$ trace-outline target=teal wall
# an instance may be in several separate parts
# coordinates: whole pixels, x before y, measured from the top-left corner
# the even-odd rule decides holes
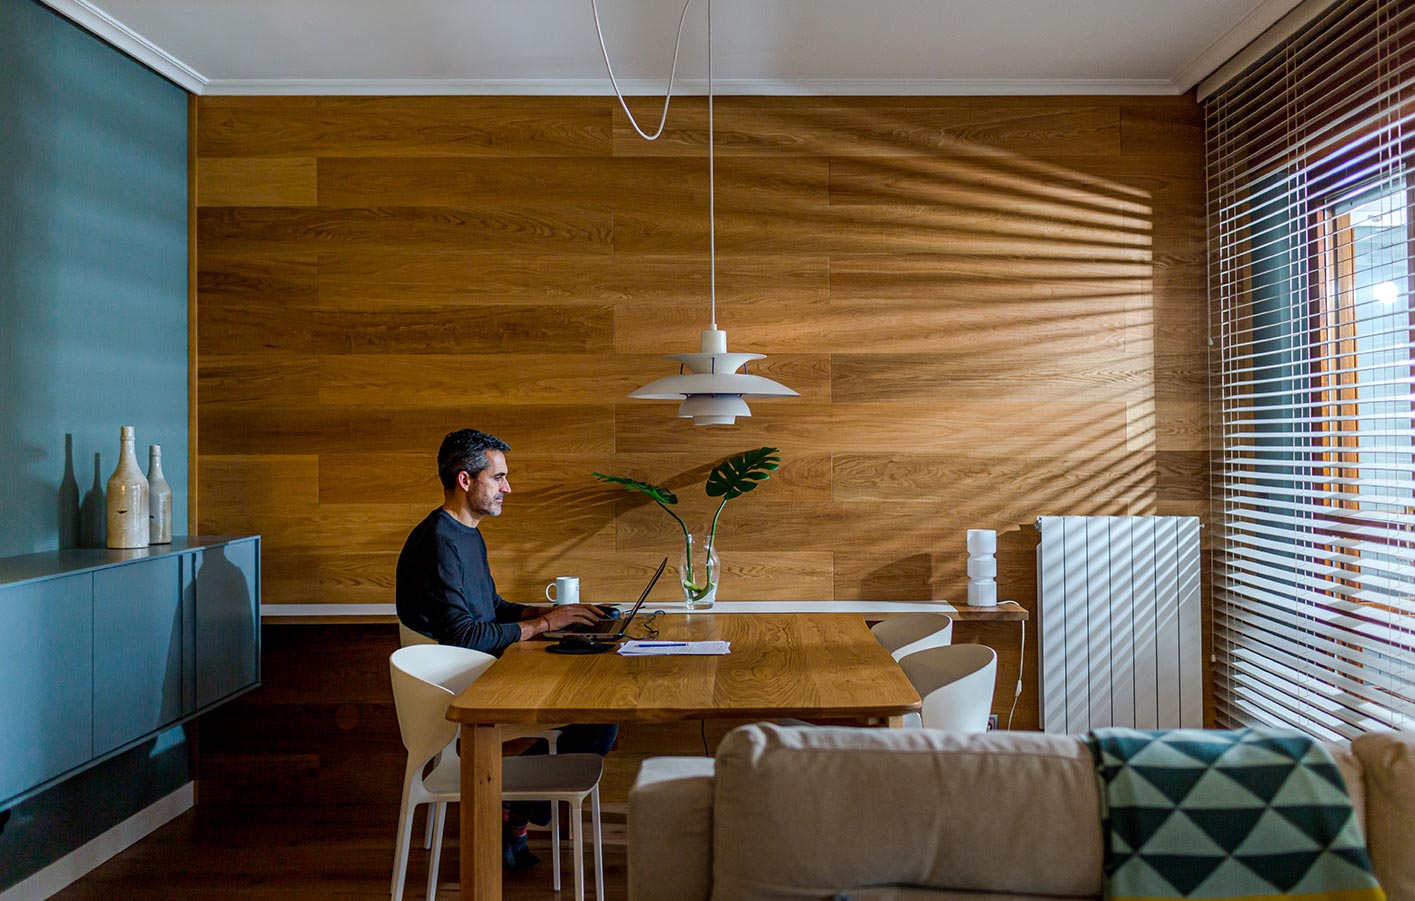
[[[141,468],[147,471],[147,444],[162,444],[165,474],[174,491],[174,532],[186,533],[187,469],[187,101],[185,92],[31,0],[0,0],[0,325],[0,557],[72,545],[77,537],[79,500],[93,484],[96,453],[102,483],[116,467],[119,426],[136,425]],[[74,482],[65,486],[66,436],[72,435]]]
[[[142,468],[146,471],[146,444],[163,445],[165,474],[174,491],[174,532],[187,532],[187,98],[183,91],[31,0],[0,0],[0,557],[70,545],[77,539],[79,500],[94,481],[94,454],[100,454],[100,479],[105,483],[117,462],[119,426],[136,425]],[[192,779],[185,729],[176,729],[0,814],[0,890],[24,878]],[[66,483],[66,435],[72,435],[74,482]],[[64,665],[35,648],[35,666]]]

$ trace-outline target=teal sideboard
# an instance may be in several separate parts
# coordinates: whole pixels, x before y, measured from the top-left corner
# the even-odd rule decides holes
[[[50,786],[257,686],[260,678],[260,538],[256,537],[177,537],[171,545],[139,550],[69,549],[0,559],[0,810],[4,810]]]

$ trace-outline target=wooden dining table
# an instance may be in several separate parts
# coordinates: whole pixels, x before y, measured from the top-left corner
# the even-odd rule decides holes
[[[724,656],[673,656],[627,657],[614,653],[580,656],[547,653],[548,642],[534,641],[515,644],[449,706],[448,718],[461,726],[461,897],[490,901],[501,898],[501,765],[503,740],[532,726],[572,723],[645,723],[713,718],[774,719],[779,717],[872,719],[897,728],[905,714],[920,709],[921,699],[891,656],[874,640],[860,614],[696,614],[659,616],[660,641],[729,641],[732,653]]]

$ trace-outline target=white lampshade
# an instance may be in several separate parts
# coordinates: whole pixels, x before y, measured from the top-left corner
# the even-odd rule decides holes
[[[664,377],[648,384],[630,393],[629,397],[639,399],[678,400],[697,395],[732,395],[742,397],[763,397],[798,396],[796,392],[765,377],[729,372],[716,374],[692,373]]]
[[[716,328],[701,332],[701,352],[670,355],[666,357],[690,368],[690,372],[658,379],[630,393],[628,397],[640,399],[681,400],[678,417],[693,419],[695,425],[732,425],[738,416],[749,417],[751,412],[744,398],[800,396],[796,392],[766,377],[735,372],[751,360],[763,359],[763,355],[726,352],[726,333]]]
[[[747,404],[740,396],[728,395],[694,394],[685,398],[679,408],[678,417],[683,418],[692,418],[695,425],[732,425],[737,416],[750,417],[751,413]]]

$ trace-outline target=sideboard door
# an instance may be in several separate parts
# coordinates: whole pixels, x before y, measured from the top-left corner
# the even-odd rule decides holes
[[[196,648],[196,705],[201,709],[259,683],[259,603],[258,540],[234,541],[224,546],[205,548],[196,554],[195,576],[192,584]]]
[[[94,753],[98,756],[176,721],[183,713],[183,636],[177,556],[166,556],[97,571],[94,575],[94,698]]]
[[[85,573],[39,582],[24,583],[0,589],[0,802],[88,761],[93,755],[93,616],[92,612],[93,574]]]

